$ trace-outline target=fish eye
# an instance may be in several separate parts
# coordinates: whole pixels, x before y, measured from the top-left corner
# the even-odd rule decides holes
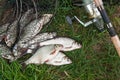
[[[69,61],[71,60],[67,58],[68,63]]]

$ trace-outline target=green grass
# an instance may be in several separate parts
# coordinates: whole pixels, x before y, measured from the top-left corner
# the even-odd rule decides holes
[[[107,31],[100,33],[92,24],[91,27],[85,28],[75,21],[73,22],[74,32],[72,29],[67,23],[65,19],[66,16],[69,15],[71,16],[75,14],[76,15],[80,17],[80,18],[84,20],[85,14],[80,8],[78,8],[71,6],[71,2],[68,0],[61,0],[61,2],[56,15],[52,22],[48,27],[43,29],[42,32],[47,32],[45,31],[52,32],[54,31],[58,33],[58,36],[64,36],[69,37],[76,40],[77,41],[82,43],[82,48],[80,49],[68,52],[65,52],[66,55],[70,57],[73,62],[72,64],[68,65],[61,66],[57,67],[55,66],[45,65],[45,64],[37,66],[38,65],[28,65],[23,71],[22,68],[18,62],[18,61],[13,62],[10,64],[8,64],[6,60],[0,59],[0,80],[120,80],[120,59],[113,45],[107,32]],[[114,17],[111,16],[115,13],[115,10],[117,7],[118,6],[114,7],[106,6],[106,9],[114,25],[117,25],[117,27],[115,27],[117,30],[118,35],[120,36],[120,34],[119,30],[120,24],[119,25],[120,18]]]

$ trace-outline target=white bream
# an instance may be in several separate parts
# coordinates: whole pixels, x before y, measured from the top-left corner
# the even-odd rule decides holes
[[[24,61],[25,65],[32,64],[42,64],[52,59],[57,55],[59,51],[62,47],[61,45],[47,45],[45,46],[44,46],[38,49],[35,54],[26,61],[25,62]]]
[[[81,48],[81,44],[70,38],[64,37],[60,37],[56,38],[44,41],[39,43],[40,46],[48,45],[53,44],[59,44],[63,45],[63,48],[60,50],[65,51],[71,51],[72,50]]]

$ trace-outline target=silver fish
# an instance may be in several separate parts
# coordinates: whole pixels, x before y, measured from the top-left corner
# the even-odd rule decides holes
[[[0,56],[3,58],[7,59],[11,61],[14,59],[14,55],[13,57],[12,53],[9,48],[4,45],[0,44]]]
[[[64,53],[60,52],[58,52],[58,53],[53,59],[46,62],[44,63],[51,65],[58,66],[62,65],[71,64],[72,62]]]
[[[14,55],[17,56],[21,55],[21,52],[18,50],[21,50],[21,48],[25,48],[26,47],[22,47],[35,36],[39,33],[43,26],[44,25],[49,22],[51,18],[53,15],[51,14],[43,14],[43,16],[39,19],[33,21],[28,25],[25,27],[24,28],[25,32],[24,30],[23,33],[20,37],[20,39],[16,45],[15,46],[14,50],[12,51],[14,51]]]
[[[48,46],[44,46],[38,49],[35,54],[26,61],[25,62],[24,61],[25,65],[32,64],[42,64],[52,59],[57,55],[59,51],[62,47],[61,45],[46,45]]]
[[[64,37],[60,37],[56,38],[44,41],[39,43],[40,47],[41,46],[53,44],[59,44],[63,45],[63,49],[62,47],[61,51],[71,51],[72,50],[81,48],[81,44],[70,38]]]
[[[3,39],[4,38],[6,37],[6,32],[9,25],[9,23],[7,23],[3,25],[0,27],[0,43]]]
[[[24,28],[25,32],[24,30],[21,36],[20,34],[20,37],[21,41],[20,39],[19,44],[23,44],[28,41],[32,39],[33,37],[39,33],[43,26],[44,25],[49,22],[51,18],[53,15],[51,14],[43,14],[43,16],[41,18],[34,20],[28,25],[25,27]]]
[[[10,27],[7,32],[6,36],[5,41],[7,45],[7,46],[11,47],[14,43],[16,39],[17,35],[17,27],[18,21],[16,20],[8,27]]]
[[[29,46],[32,47],[32,46],[36,45],[37,46],[39,44],[36,44],[46,40],[51,39],[55,37],[56,37],[57,33],[55,32],[46,33],[48,32],[44,33],[38,34],[29,41],[25,43],[22,47],[25,48]],[[33,47],[33,48],[34,48],[35,47]]]
[[[34,37],[33,38],[33,39],[29,41],[22,45],[16,44],[13,49],[14,55],[15,56],[19,58],[20,57],[22,57],[19,55],[22,55],[30,53],[34,53],[34,51],[38,48],[38,44],[37,43],[39,42],[53,38],[57,35],[56,32],[51,32],[49,33],[44,33],[38,34]]]
[[[23,30],[23,26],[24,28],[31,20],[35,18],[35,15],[33,13],[33,9],[29,9],[28,11],[23,14],[19,22],[20,26],[20,33],[21,35],[21,31]]]

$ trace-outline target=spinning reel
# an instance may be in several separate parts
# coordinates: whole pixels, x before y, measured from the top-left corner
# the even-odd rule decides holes
[[[83,23],[85,22],[81,21],[77,16],[74,15],[71,19],[68,15],[66,18],[67,22],[71,25],[72,25],[72,20],[76,19],[79,23],[85,27],[87,27],[92,24],[96,24],[95,25],[98,29],[98,30],[102,32],[104,29],[104,23],[102,17],[95,4],[93,0],[82,0],[82,4],[81,2],[76,2],[72,4],[75,6],[79,6],[77,7],[83,6],[85,10],[89,15],[89,16],[91,19],[90,21]]]

